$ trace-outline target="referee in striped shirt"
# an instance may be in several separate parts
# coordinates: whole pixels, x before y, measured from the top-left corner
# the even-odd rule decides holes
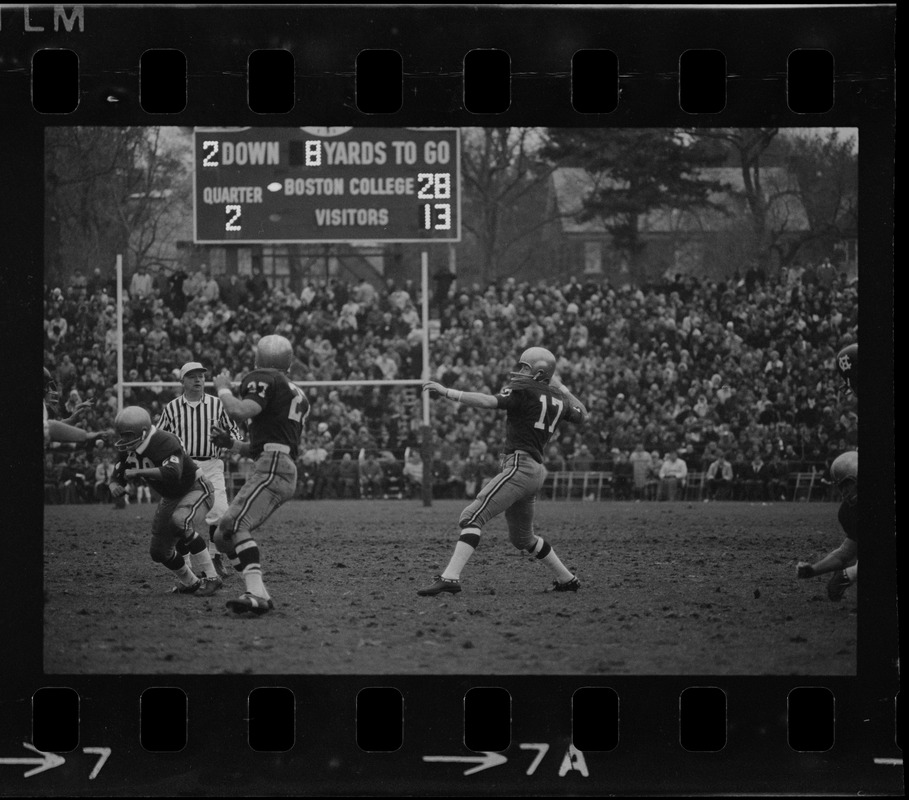
[[[184,392],[165,406],[157,425],[158,429],[172,433],[180,439],[187,454],[196,461],[204,475],[214,486],[214,503],[205,519],[209,526],[209,550],[218,573],[223,579],[230,574],[226,559],[222,559],[215,546],[213,539],[219,520],[229,506],[225,482],[225,466],[221,450],[211,442],[211,430],[214,425],[230,432],[232,438],[239,440],[243,438],[235,421],[230,418],[218,397],[204,393],[206,368],[199,362],[188,362],[182,366],[179,373]]]

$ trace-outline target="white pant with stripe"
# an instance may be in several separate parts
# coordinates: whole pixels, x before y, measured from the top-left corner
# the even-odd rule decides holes
[[[205,477],[210,481],[214,488],[214,503],[205,518],[206,525],[217,525],[223,515],[228,508],[229,504],[227,496],[225,477],[225,467],[224,462],[220,457],[196,462]]]

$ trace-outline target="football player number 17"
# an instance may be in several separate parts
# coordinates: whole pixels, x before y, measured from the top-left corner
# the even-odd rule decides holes
[[[564,402],[560,399],[556,398],[552,398],[547,395],[541,394],[539,397],[542,407],[540,417],[533,427],[544,430],[548,433],[552,433],[556,426],[564,409]],[[556,411],[555,415],[548,427],[545,423],[547,415],[551,408],[550,404],[555,407]]]

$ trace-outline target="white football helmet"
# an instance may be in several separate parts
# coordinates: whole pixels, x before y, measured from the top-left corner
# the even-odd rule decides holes
[[[831,464],[830,473],[833,481],[839,489],[844,499],[853,502],[857,494],[858,470],[858,451],[848,451],[838,456]]]
[[[272,368],[284,371],[289,370],[293,356],[293,349],[289,340],[281,335],[272,334],[261,337],[257,344],[255,364],[257,368]]]
[[[548,350],[541,347],[532,347],[525,350],[521,355],[511,374],[514,377],[523,375],[544,383],[548,383],[554,375],[556,366],[556,357]]]
[[[145,409],[138,406],[127,406],[117,416],[114,423],[114,428],[119,438],[114,444],[119,451],[131,451],[140,445],[148,435],[152,427],[150,415]]]

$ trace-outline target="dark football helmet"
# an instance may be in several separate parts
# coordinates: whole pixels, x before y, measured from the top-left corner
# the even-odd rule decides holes
[[[857,386],[858,382],[858,344],[850,344],[839,351],[836,358],[836,369],[842,381],[842,389],[847,396],[851,394],[858,398]]]
[[[289,370],[293,356],[293,347],[288,339],[279,335],[267,335],[260,338],[257,344],[256,355],[256,368],[272,368],[284,371]]]
[[[44,371],[44,400],[46,404],[54,407],[59,403],[60,397],[58,386],[51,372],[45,366]]]
[[[148,435],[152,427],[150,415],[145,409],[138,406],[127,406],[117,416],[114,423],[114,428],[119,437],[115,444],[116,448],[120,451],[130,451],[138,447]]]
[[[547,349],[540,347],[532,347],[525,350],[521,355],[514,369],[511,373],[512,377],[523,376],[530,376],[533,380],[545,383],[549,383],[555,372],[556,362],[555,356]]]
[[[847,502],[854,503],[857,497],[858,469],[858,451],[848,451],[838,456],[832,463],[830,469],[831,478],[840,491],[841,495]]]

